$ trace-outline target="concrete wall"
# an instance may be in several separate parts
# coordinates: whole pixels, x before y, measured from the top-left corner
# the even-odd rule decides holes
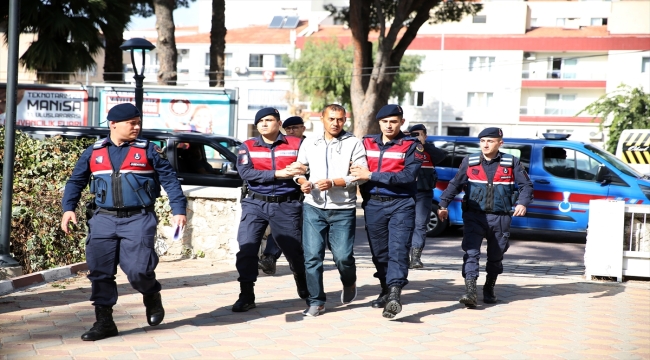
[[[608,29],[611,34],[650,34],[650,1],[643,0],[641,1],[622,1],[612,2],[611,13],[608,24]]]
[[[607,93],[615,90],[619,85],[623,83],[632,87],[642,87],[646,93],[650,92],[650,70],[647,65],[644,73],[642,70],[642,59],[650,57],[650,51],[641,52],[625,51],[609,51],[609,61],[607,65]]]
[[[556,18],[566,18],[565,27],[570,27],[572,23],[576,26],[591,26],[591,18],[610,18],[611,8],[614,2],[606,1],[563,1],[565,2],[551,1],[546,2],[540,1],[525,2],[530,9],[530,19],[536,19],[534,27],[556,27]],[[576,19],[571,22],[567,19]]]
[[[199,256],[202,252],[205,257],[217,260],[228,260],[234,263],[235,255],[239,249],[237,241],[237,232],[241,217],[240,188],[221,188],[194,186],[183,186],[184,193],[188,200],[187,216],[188,222],[182,237],[179,241],[173,242],[173,227],[169,225],[163,225],[161,220],[158,229],[156,248],[159,254],[176,255],[192,253]]]

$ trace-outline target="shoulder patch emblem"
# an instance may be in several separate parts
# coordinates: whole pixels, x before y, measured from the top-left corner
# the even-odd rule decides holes
[[[420,143],[419,142],[416,146],[416,150],[420,152],[424,152],[424,148],[422,144]]]
[[[153,147],[154,151],[155,151],[160,154],[162,154],[163,151],[162,150],[158,145],[154,144]]]

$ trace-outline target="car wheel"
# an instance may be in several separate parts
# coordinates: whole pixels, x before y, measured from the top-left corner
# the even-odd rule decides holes
[[[433,237],[441,235],[445,231],[449,224],[449,219],[445,220],[444,222],[440,220],[437,213],[438,211],[438,204],[434,202],[432,206],[431,213],[431,217],[429,222],[427,225],[427,237]]]

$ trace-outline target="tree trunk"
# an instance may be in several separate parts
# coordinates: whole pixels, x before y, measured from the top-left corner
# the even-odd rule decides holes
[[[103,81],[111,83],[124,83],[123,52],[120,48],[120,45],[124,42],[123,33],[115,34],[109,32],[105,32],[104,66]]]
[[[159,65],[159,70],[157,76],[159,85],[176,85],[177,75],[177,50],[175,40],[175,27],[173,17],[173,13],[175,2],[174,0],[154,0],[153,3],[154,12],[156,16],[156,28],[158,35],[156,46],[156,50],[158,55]]]
[[[225,49],[225,39],[227,31],[225,24],[225,0],[212,0],[212,25],[210,39],[211,43],[210,48],[209,87],[223,87],[225,83],[224,79],[225,75],[225,57],[224,53]]]

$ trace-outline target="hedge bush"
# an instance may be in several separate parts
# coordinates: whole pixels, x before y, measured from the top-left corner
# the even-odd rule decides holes
[[[71,232],[68,236],[59,228],[62,214],[61,202],[65,184],[83,150],[93,143],[92,139],[69,140],[58,137],[49,138],[45,140],[35,140],[17,130],[15,145],[15,157],[10,249],[11,255],[22,265],[24,273],[29,273],[73,263],[85,260],[85,241],[87,233],[86,218],[83,205],[92,198],[86,188],[79,203],[76,213],[78,225],[73,227]],[[0,127],[0,159],[4,159],[4,142],[5,128]]]

